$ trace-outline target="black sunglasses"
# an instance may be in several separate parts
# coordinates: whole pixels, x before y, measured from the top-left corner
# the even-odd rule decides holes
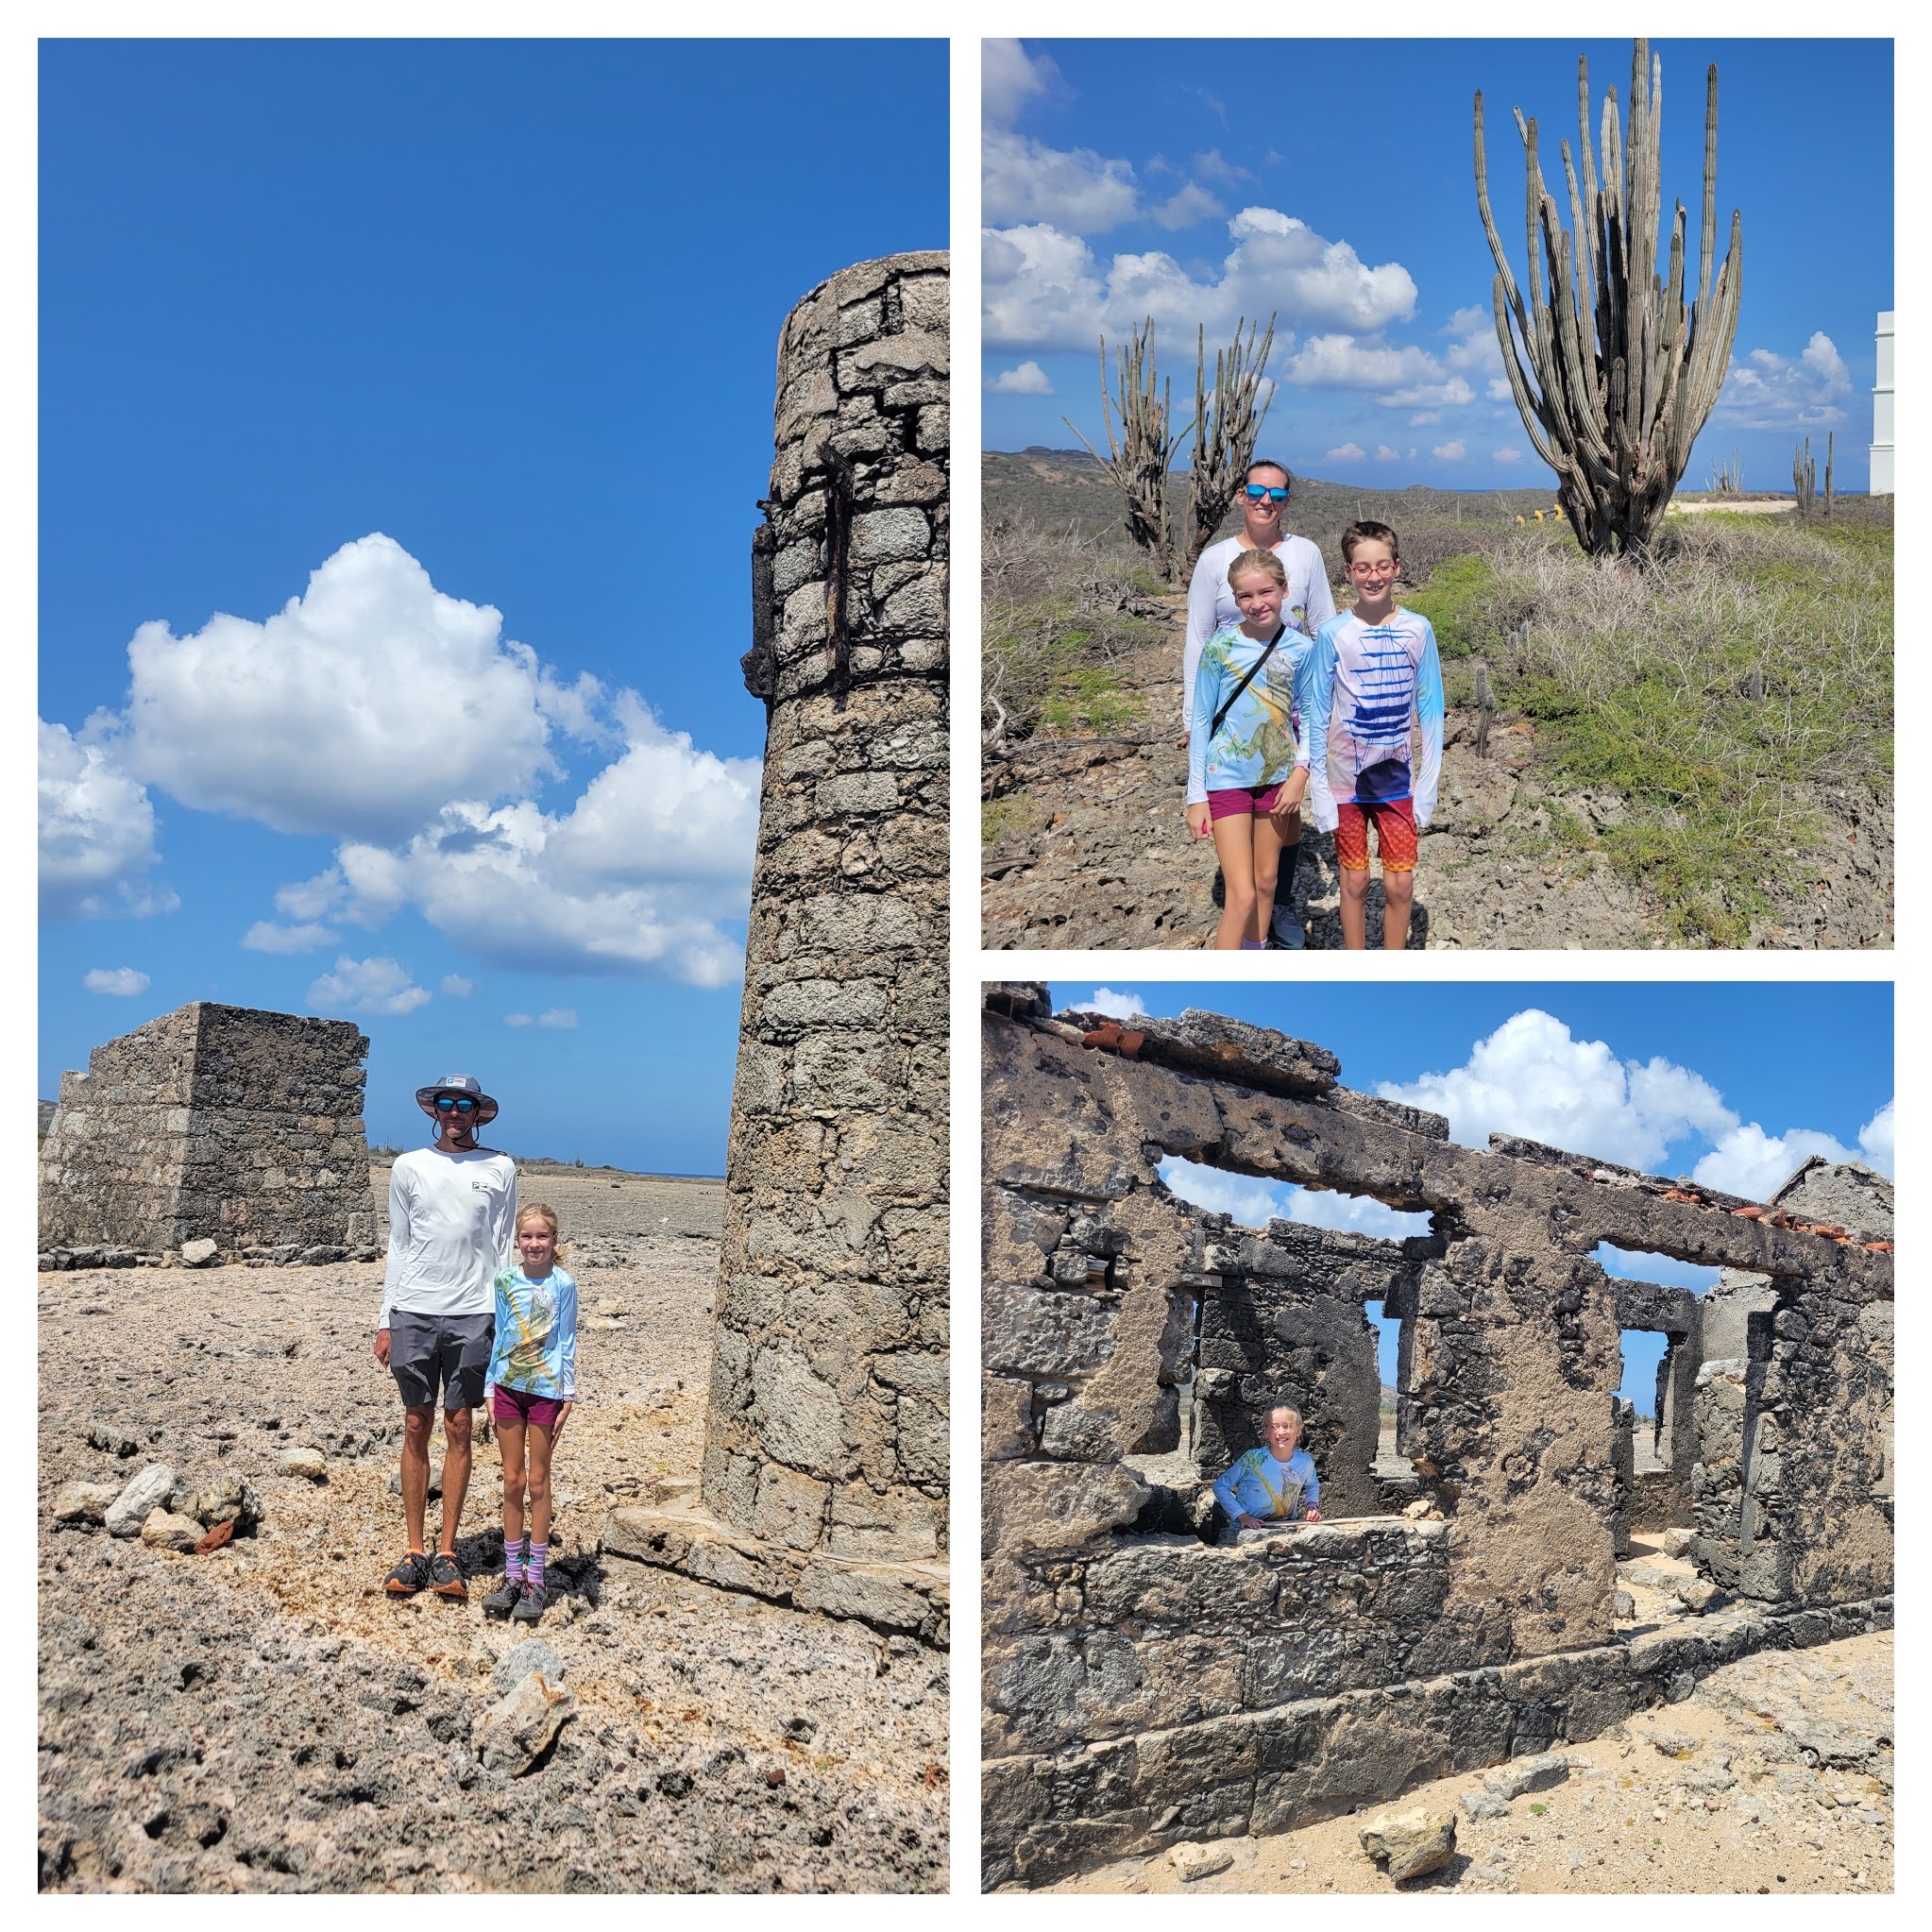
[[[438,1111],[447,1112],[453,1110],[464,1113],[475,1110],[478,1103],[472,1098],[465,1096],[461,1097],[448,1094],[440,1094],[435,1097],[434,1104]]]

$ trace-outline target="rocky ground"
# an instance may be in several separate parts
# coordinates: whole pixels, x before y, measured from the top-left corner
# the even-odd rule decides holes
[[[1210,947],[1218,917],[1212,900],[1212,849],[1191,839],[1182,818],[1187,755],[1178,745],[1181,601],[1174,598],[1176,635],[1118,666],[1144,721],[1117,737],[1029,741],[1015,752],[989,808],[983,857],[982,941],[988,949]],[[1551,806],[1602,829],[1626,809],[1619,796],[1555,792],[1539,777],[1532,722],[1493,729],[1485,756],[1476,755],[1473,717],[1450,711],[1437,812],[1421,838],[1411,948],[1622,948],[1669,945],[1657,907],[1598,854],[1580,854],[1549,837]],[[1822,883],[1784,904],[1753,935],[1753,944],[1773,947],[1889,946],[1891,942],[1892,818],[1890,799],[1859,792],[1812,800],[1841,836],[1815,860]],[[1295,897],[1313,948],[1339,948],[1339,880],[1330,839],[1304,839]],[[1370,944],[1380,943],[1381,875],[1372,868],[1368,917]]]
[[[1763,1652],[1713,1671],[1685,1701],[1636,1716],[1597,1739],[1556,1754],[1417,1787],[1397,1802],[1264,1839],[1223,1839],[1111,1864],[1044,1890],[1071,1892],[1386,1893],[1398,1889],[1362,1847],[1363,1829],[1383,1815],[1421,1809],[1455,1820],[1454,1850],[1445,1865],[1400,1889],[1467,1892],[1762,1894],[1889,1892],[1893,1886],[1892,1635],[1886,1631],[1797,1652]]]
[[[564,1594],[538,1628],[571,1713],[531,1769],[514,1776],[479,1759],[477,1725],[528,1668],[501,1661],[527,1631],[486,1621],[477,1601],[501,1562],[496,1447],[481,1442],[459,1551],[473,1585],[469,1603],[384,1598],[380,1581],[404,1547],[393,1479],[401,1417],[393,1383],[370,1355],[381,1264],[42,1273],[40,1277],[40,1878],[43,1890],[894,1890],[943,1889],[947,1881],[947,1658],[916,1644],[599,1558],[600,1525],[614,1504],[653,1500],[695,1481],[702,1444],[721,1184],[526,1167],[521,1192],[559,1208],[581,1291],[580,1402],[558,1447],[556,1543]],[[115,1537],[95,1521],[53,1522],[55,1496],[74,1481],[118,1486],[157,1463],[201,1499],[239,1476],[260,1500],[262,1526],[204,1556]],[[320,1481],[282,1468],[297,1448],[321,1452]]]

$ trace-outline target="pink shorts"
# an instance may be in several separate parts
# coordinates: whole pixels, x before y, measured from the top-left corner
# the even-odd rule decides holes
[[[497,1385],[493,1391],[492,1415],[498,1422],[534,1424],[547,1430],[554,1429],[563,1405],[561,1399],[539,1397],[518,1390]]]
[[[1212,821],[1233,816],[1264,816],[1274,811],[1286,779],[1269,786],[1210,790],[1208,796]]]

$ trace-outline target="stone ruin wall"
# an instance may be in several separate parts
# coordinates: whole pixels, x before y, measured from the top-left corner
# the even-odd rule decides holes
[[[780,334],[771,492],[753,549],[753,649],[744,661],[747,686],[770,707],[763,796],[754,873],[701,1511],[619,1511],[607,1547],[733,1586],[935,1637],[944,1625],[949,1459],[948,1111],[949,257],[940,252],[899,255],[844,269],[803,298]]]
[[[59,1104],[41,1151],[40,1243],[55,1255],[101,1249],[158,1259],[176,1257],[186,1243],[212,1240],[227,1260],[292,1250],[288,1258],[336,1259],[375,1237],[363,1105],[367,1037],[350,1024],[195,1001],[92,1050],[87,1072],[63,1073]]]
[[[1874,1484],[1890,1393],[1890,1254],[1775,1225],[1752,1204],[1499,1136],[1486,1153],[1449,1144],[1442,1119],[1347,1092],[1324,1050],[1209,1014],[1131,1024],[1048,1013],[1038,987],[991,988],[985,1025],[984,1851],[987,1882],[1043,1880],[1082,1864],[1194,1838],[1281,1830],[1445,1775],[1587,1737],[1752,1649],[1810,1642],[1890,1621],[1891,1504]],[[1400,1441],[1432,1520],[1376,1515],[1301,1528],[1225,1551],[1177,1529],[1135,1462],[1178,1447],[1176,1380],[1191,1347],[1186,1312],[1218,1288],[1230,1259],[1257,1276],[1254,1238],[1207,1228],[1157,1180],[1165,1154],[1285,1181],[1358,1193],[1433,1220],[1404,1290]],[[1772,1481],[1754,1489],[1761,1561],[1736,1600],[1683,1623],[1618,1631],[1613,1599],[1631,1496],[1616,1408],[1621,1326],[1684,1330],[1670,1378],[1678,1393],[1697,1341],[1680,1291],[1610,1280],[1590,1256],[1602,1242],[1773,1280],[1781,1324],[1753,1398],[1780,1448]],[[1702,1520],[1692,1554],[1708,1568],[1716,1548]]]

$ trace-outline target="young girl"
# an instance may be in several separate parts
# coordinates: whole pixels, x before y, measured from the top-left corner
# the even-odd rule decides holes
[[[1226,883],[1225,905],[1214,942],[1218,949],[1262,949],[1265,946],[1282,851],[1299,846],[1299,804],[1309,778],[1298,758],[1294,703],[1295,676],[1311,640],[1281,621],[1287,574],[1278,555],[1251,549],[1235,556],[1227,576],[1243,621],[1217,633],[1204,645],[1197,669],[1191,723],[1186,821],[1196,838],[1212,834]]]
[[[485,1612],[534,1624],[547,1605],[546,1571],[551,1511],[551,1465],[555,1443],[573,1404],[577,1314],[574,1279],[557,1266],[559,1222],[555,1210],[538,1201],[521,1206],[516,1223],[520,1267],[501,1270],[495,1276],[496,1330],[487,1380],[494,1386],[493,1415],[502,1458],[505,1568],[500,1586],[483,1600]],[[527,1472],[531,1539],[525,1544],[524,1498]]]

